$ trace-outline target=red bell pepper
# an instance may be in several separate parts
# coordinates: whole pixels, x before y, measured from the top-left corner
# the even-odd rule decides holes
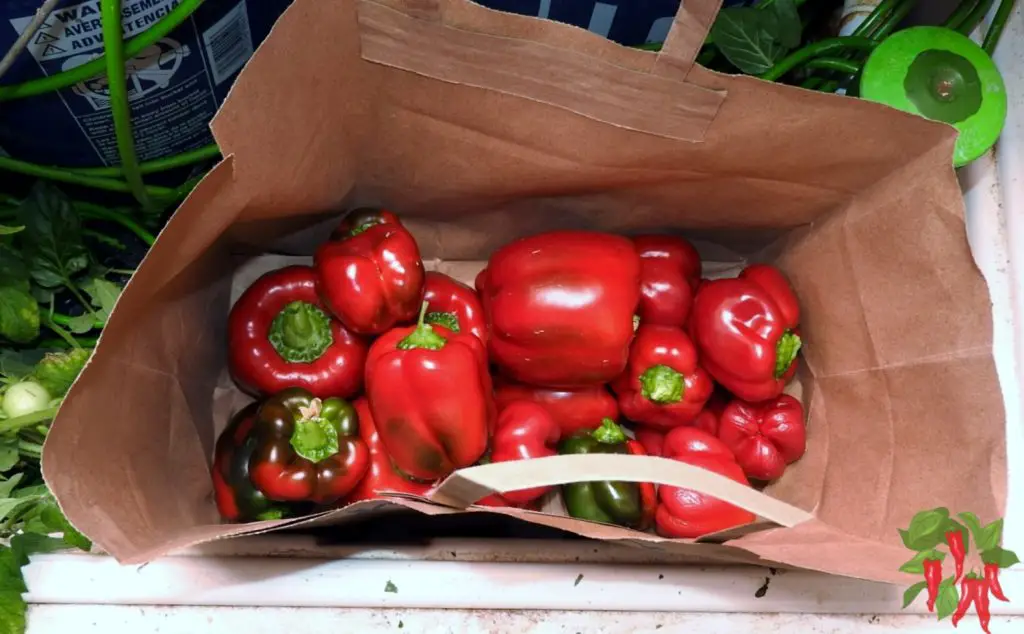
[[[666,429],[690,423],[695,419],[712,393],[713,384],[707,373],[698,366],[697,351],[684,331],[679,327],[640,324],[632,344],[627,369],[610,385],[618,397],[619,407],[626,418],[639,424]]]
[[[663,451],[665,436],[665,430],[642,426],[635,426],[633,433],[636,440],[643,448],[646,454],[660,457],[663,455]]]
[[[426,273],[424,301],[429,303],[431,311],[425,316],[426,323],[440,325],[455,333],[468,332],[478,337],[482,341],[486,341],[486,326],[480,301],[474,289],[445,274],[432,271]]]
[[[803,405],[797,400],[786,393],[774,399],[755,404],[736,399],[727,405],[721,417],[719,437],[733,452],[737,461],[748,478],[766,482],[775,480],[782,476],[786,466],[802,457],[806,448],[806,434]]]
[[[656,513],[656,529],[661,536],[676,538],[696,538],[712,533],[751,523],[757,518],[754,514],[713,497],[693,490],[661,485],[658,489],[659,504]],[[742,484],[750,485],[739,466],[734,460],[728,448],[716,438],[694,428],[684,427],[672,430],[665,436],[664,457],[671,458],[720,474]]]
[[[485,347],[481,340],[469,333],[453,333],[442,327],[423,323],[428,305],[424,302],[417,326],[393,329],[376,340],[371,347],[366,366],[366,395],[382,441],[397,468],[409,476],[424,481],[432,481],[445,477],[456,469],[473,465],[486,451],[496,415]]]
[[[614,420],[619,418],[619,409],[615,398],[603,385],[564,390],[523,385],[498,378],[495,382],[495,400],[499,411],[514,401],[531,401],[544,407],[557,423],[564,438],[582,430],[593,430],[600,426],[603,419],[608,418]]]
[[[695,248],[683,238],[669,235],[641,235],[632,238],[641,262],[641,297],[637,313],[642,324],[684,327],[692,305],[693,295],[700,281],[701,271],[700,257]]]
[[[316,279],[313,269],[307,266],[289,266],[263,275],[244,291],[230,311],[227,330],[229,371],[241,389],[253,395],[275,394],[289,387],[302,387],[318,398],[349,398],[361,389],[368,344],[326,313],[317,294]]]
[[[515,240],[496,251],[476,281],[488,326],[488,342],[491,359],[506,376],[522,383],[546,387],[569,388],[597,385],[608,382],[624,370],[634,332],[634,315],[639,300],[640,260],[629,239],[611,234],[582,231],[556,231]]]
[[[706,403],[704,407],[693,422],[692,426],[717,437],[720,425],[721,416],[728,402],[727,398],[721,390],[715,389]]]
[[[419,250],[414,239],[392,212],[360,209],[348,213],[330,240],[320,246],[313,256],[320,292],[329,310],[352,331],[361,334],[379,334],[400,323],[414,320],[423,298],[425,273]]]
[[[259,402],[252,402],[234,415],[226,428],[217,439],[211,473],[214,490],[214,499],[221,517],[232,522],[246,522],[256,520],[280,519],[293,515],[296,510],[293,506],[272,501],[254,486],[250,478],[250,460],[257,447],[256,439],[252,432],[254,420],[259,407]]]
[[[779,270],[767,265],[752,265],[743,270],[737,278],[715,280],[706,283],[695,297],[691,328],[704,368],[724,387],[741,399],[753,402],[764,401],[778,396],[796,371],[798,354],[801,344],[798,328],[800,314],[798,302],[788,282]]]
[[[424,496],[430,488],[430,484],[412,481],[395,469],[390,456],[384,447],[365,398],[359,398],[354,403],[359,421],[360,435],[369,449],[370,466],[363,478],[346,499],[347,503],[380,498],[382,492],[390,491]]]
[[[676,457],[690,455],[699,455],[728,462],[735,462],[734,454],[724,442],[712,435],[702,430],[692,427],[679,427],[668,432],[664,437],[662,455],[668,457]]]
[[[559,427],[548,411],[539,404],[528,401],[514,401],[502,408],[498,416],[490,453],[489,461],[494,463],[521,460],[526,460],[557,455],[556,447],[561,435]],[[489,496],[477,503],[486,506],[524,506],[546,494],[552,487],[537,487],[506,492]]]
[[[357,413],[350,403],[340,398],[318,399],[302,388],[290,388],[267,398],[261,403],[255,417],[252,430],[256,445],[249,462],[249,476],[253,485],[271,500],[331,504],[348,495],[363,477],[369,467],[369,450],[359,435]]]

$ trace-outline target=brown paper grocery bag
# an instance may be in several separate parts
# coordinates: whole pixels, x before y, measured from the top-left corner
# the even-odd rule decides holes
[[[765,523],[718,539],[725,544],[692,544],[550,514],[479,507],[587,536],[730,561],[766,561],[870,579],[903,581],[896,568],[908,557],[896,533],[917,511],[941,505],[992,519],[1002,513],[1006,485],[1004,411],[992,357],[990,301],[966,241],[962,200],[952,166],[954,129],[866,102],[710,72],[692,63],[720,3],[686,0],[661,54],[625,48],[575,27],[487,10],[464,0],[296,0],[249,63],[212,126],[226,158],[200,185],[167,225],[117,305],[94,357],[68,396],[48,438],[43,458],[45,477],[71,521],[121,562],[142,562],[194,542],[306,523],[341,522],[405,505],[429,513],[454,513],[489,491],[531,482],[613,475],[687,484],[756,510]],[[802,303],[804,347],[800,389],[809,413],[808,453],[762,496],[698,469],[654,458],[592,463],[572,456],[541,463],[473,468],[456,474],[427,501],[402,498],[364,503],[306,519],[238,525],[220,524],[212,499],[208,470],[216,432],[243,399],[225,374],[225,321],[236,273],[262,252],[308,256],[346,208],[362,204],[386,206],[402,215],[433,267],[472,268],[510,238],[556,228],[581,227],[619,232],[680,231],[708,249],[776,263],[790,276]]]

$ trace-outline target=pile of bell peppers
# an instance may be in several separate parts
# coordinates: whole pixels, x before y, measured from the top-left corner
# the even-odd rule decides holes
[[[697,466],[749,486],[772,482],[806,452],[803,404],[783,391],[796,373],[801,345],[799,303],[784,273],[768,264],[749,265],[734,278],[704,279],[698,250],[677,235],[623,236],[594,231],[552,231],[514,240],[494,252],[471,286],[440,272],[426,271],[416,239],[395,213],[386,210],[357,209],[347,214],[307,266],[291,266],[268,272],[251,284],[233,305],[228,319],[228,368],[238,387],[255,399],[231,418],[216,445],[212,474],[217,505],[226,521],[275,520],[397,494],[421,496],[456,470],[484,463],[528,460],[561,454],[611,453],[660,456]],[[559,496],[568,516],[676,537],[695,538],[754,522],[753,514],[700,492],[649,483],[581,481],[563,485],[505,492],[478,501],[480,505],[536,509]]]

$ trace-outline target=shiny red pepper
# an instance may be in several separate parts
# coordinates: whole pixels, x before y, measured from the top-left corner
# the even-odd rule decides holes
[[[379,334],[400,323],[414,320],[423,298],[425,274],[417,243],[392,212],[358,209],[348,213],[330,240],[321,245],[314,255],[320,293],[328,309],[351,330],[359,334]]]
[[[743,270],[737,278],[712,280],[704,284],[696,294],[690,328],[704,368],[726,389],[741,399],[752,402],[764,401],[778,396],[796,371],[798,354],[801,344],[798,328],[800,313],[796,297],[788,282],[780,271],[768,265],[752,265]]]
[[[424,301],[430,305],[430,310],[425,319],[426,323],[440,325],[455,333],[468,332],[478,337],[481,341],[485,341],[486,326],[483,316],[483,310],[476,292],[472,288],[445,274],[432,271],[426,273]]]
[[[696,538],[712,533],[751,523],[756,519],[755,514],[718,499],[693,490],[664,486],[658,488],[659,503],[656,514],[657,532],[662,536],[676,538]],[[722,475],[742,484],[750,485],[739,465],[733,461],[730,451],[717,439],[699,430],[688,427],[680,427],[666,434],[663,455]]]
[[[440,326],[432,326],[423,322],[428,307],[424,302],[418,326],[393,329],[379,338],[371,346],[366,366],[366,396],[381,439],[397,468],[409,476],[424,481],[432,481],[445,477],[456,469],[473,465],[486,451],[496,415],[484,344],[472,334],[451,332]]]
[[[720,390],[716,388],[706,403],[704,407],[693,422],[692,426],[717,437],[719,429],[722,414],[728,402],[727,396]]]
[[[384,447],[365,398],[359,398],[353,404],[358,415],[360,435],[369,450],[370,466],[363,478],[346,499],[347,503],[380,498],[382,492],[387,491],[423,495],[430,489],[430,484],[412,481],[401,474],[394,466],[391,458]]]
[[[350,493],[363,477],[369,467],[369,452],[358,431],[358,418],[352,405],[341,398],[318,399],[302,388],[289,388],[265,399],[256,413],[251,434],[255,435],[255,447],[250,459],[249,476],[253,485],[271,500],[332,504]]]
[[[640,324],[632,344],[627,369],[610,385],[618,397],[619,408],[626,418],[639,424],[665,429],[669,429],[692,422],[698,415],[712,393],[713,385],[707,373],[698,366],[696,349],[681,327]]]
[[[521,460],[526,460],[557,455],[556,447],[561,435],[559,427],[548,411],[539,404],[528,401],[514,401],[502,408],[498,417],[489,457],[489,461],[494,463]],[[487,506],[524,506],[539,498],[549,491],[552,487],[538,487],[534,488],[506,492],[489,496],[477,503]]]
[[[720,420],[719,437],[733,452],[748,478],[759,481],[770,482],[781,477],[786,467],[802,457],[806,449],[806,431],[803,406],[798,400],[786,393],[776,398],[756,404],[735,399],[725,407]]]
[[[498,378],[495,382],[495,400],[499,411],[512,402],[524,400],[536,403],[544,407],[557,423],[564,438],[582,430],[589,431],[598,428],[604,418],[615,420],[619,418],[619,409],[615,398],[603,385],[571,389],[547,388],[523,385]]]
[[[508,378],[531,385],[564,388],[591,386],[609,382],[624,370],[634,332],[634,317],[640,294],[640,259],[629,239],[611,234],[582,231],[556,231],[515,240],[496,251],[476,280],[488,327],[488,343],[491,359]]]
[[[233,522],[279,519],[293,515],[296,510],[293,506],[272,501],[254,486],[250,478],[250,459],[257,447],[256,437],[251,433],[259,403],[253,402],[235,414],[216,442],[213,464],[211,470],[215,501],[219,512],[224,519]]]
[[[274,394],[290,387],[302,387],[318,398],[336,397],[349,398],[361,389],[368,344],[348,331],[341,323],[326,314],[317,294],[316,277],[312,268],[307,266],[289,266],[264,274],[243,292],[230,311],[227,330],[229,371],[237,384],[245,391],[254,395]]]
[[[665,431],[660,429],[641,426],[636,426],[633,431],[635,439],[643,448],[646,454],[660,457],[663,455],[663,451],[665,436]]]
[[[735,461],[733,453],[721,440],[702,430],[692,427],[680,427],[670,431],[664,436],[661,455],[668,457],[699,455],[710,458],[731,462]]]
[[[701,271],[700,256],[692,245],[682,237],[657,234],[632,237],[637,252],[641,259],[641,297],[637,313],[642,324],[684,327],[690,312],[694,293],[700,281]]]

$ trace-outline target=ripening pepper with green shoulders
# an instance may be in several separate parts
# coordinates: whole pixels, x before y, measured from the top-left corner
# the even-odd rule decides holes
[[[395,328],[380,337],[371,346],[365,370],[366,396],[381,439],[396,468],[407,476],[429,482],[445,477],[456,469],[471,466],[485,454],[495,424],[496,412],[486,350],[482,341],[470,332],[454,333],[441,326],[424,323],[429,304],[424,301],[417,326]]]
[[[649,528],[653,523],[656,506],[656,492],[653,484],[615,481],[588,481],[562,485],[562,496],[568,514],[575,518],[618,525],[641,530]],[[610,419],[604,419],[600,427],[591,431],[582,431],[563,440],[559,446],[559,454],[614,454],[647,455],[640,443],[627,437],[621,427]]]
[[[257,445],[257,440],[252,431],[259,403],[254,402],[237,412],[217,440],[211,474],[214,490],[214,498],[220,515],[225,519],[232,522],[279,519],[289,516],[293,510],[289,505],[272,501],[254,486],[250,478],[250,461]]]
[[[349,402],[339,398],[319,399],[302,388],[289,388],[269,397],[261,403],[255,415],[251,433],[256,440],[249,464],[249,476],[253,485],[271,500],[321,504],[332,504],[350,493],[363,477],[369,466],[369,450],[359,434],[357,413]]]

